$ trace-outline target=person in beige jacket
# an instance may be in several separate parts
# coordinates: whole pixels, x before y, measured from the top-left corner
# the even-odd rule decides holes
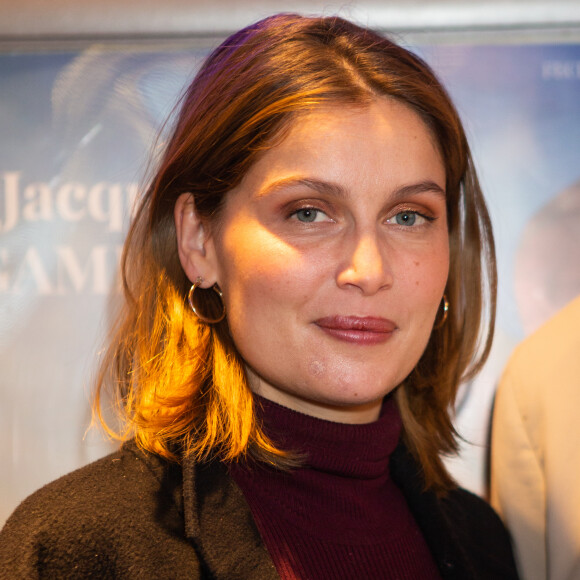
[[[578,297],[518,346],[508,363],[497,392],[494,411],[492,435],[491,498],[493,505],[503,518],[513,537],[519,570],[524,580],[580,580],[580,412],[580,297]]]

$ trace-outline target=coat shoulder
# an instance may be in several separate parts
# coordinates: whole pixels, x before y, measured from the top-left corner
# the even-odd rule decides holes
[[[18,507],[7,522],[7,527],[11,527],[16,523],[33,522],[37,525],[47,522],[54,527],[68,527],[101,521],[104,526],[109,521],[129,516],[129,510],[163,487],[163,481],[168,479],[166,472],[171,469],[163,460],[138,450],[134,444],[126,444],[120,450],[72,472],[44,486],[25,499]]]
[[[448,493],[441,501],[441,506],[456,536],[460,540],[463,547],[469,554],[475,568],[482,572],[486,570],[490,571],[490,575],[485,577],[501,579],[517,579],[518,575],[513,554],[511,538],[502,521],[487,501],[464,489],[458,488]]]
[[[421,468],[404,444],[400,444],[392,455],[391,473],[397,485],[401,488],[413,515],[419,525],[444,577],[451,580],[517,580],[518,576],[513,555],[510,537],[499,517],[488,503],[478,496],[461,488],[454,488],[442,496],[437,495],[434,490],[426,490]]]
[[[185,539],[181,500],[181,467],[139,450],[130,442],[116,452],[77,470],[43,487],[23,501],[8,520],[0,534],[0,570],[7,570],[15,577],[69,577],[80,578],[89,574],[124,574],[129,578],[135,577],[128,572],[141,566],[142,572],[155,564],[156,554],[175,551],[182,557],[193,550]]]

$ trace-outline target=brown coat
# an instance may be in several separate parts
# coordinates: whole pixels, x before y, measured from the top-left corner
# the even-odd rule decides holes
[[[70,579],[104,578],[145,579],[210,578],[227,580],[276,579],[278,575],[257,530],[242,493],[220,462],[200,465],[187,460],[182,467],[138,450],[133,443],[127,443],[120,451],[76,471],[40,489],[19,506],[0,533],[0,579],[31,578]],[[392,457],[392,476],[401,488],[434,556],[444,579],[469,580],[509,580],[517,578],[509,538],[499,519],[484,501],[462,490],[453,491],[444,500],[423,491],[416,464],[401,445]]]

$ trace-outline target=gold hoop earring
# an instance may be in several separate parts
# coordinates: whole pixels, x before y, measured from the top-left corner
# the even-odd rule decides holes
[[[441,320],[434,325],[434,329],[439,329],[443,327],[448,317],[449,307],[449,303],[445,294],[444,293],[442,300],[442,310],[443,314]]]
[[[221,315],[216,318],[209,318],[204,316],[199,313],[194,305],[193,300],[193,295],[196,289],[200,286],[203,281],[203,277],[198,277],[194,283],[191,287],[188,294],[188,300],[190,307],[193,312],[201,322],[208,324],[216,324],[220,322],[225,318],[226,314],[225,304],[223,302],[223,295],[220,288],[216,285],[212,286],[212,288],[218,295],[220,299],[222,306],[222,311]]]

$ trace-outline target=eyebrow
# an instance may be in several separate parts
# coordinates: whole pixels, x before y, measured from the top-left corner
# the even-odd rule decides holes
[[[319,193],[341,198],[346,197],[346,192],[344,188],[337,184],[320,180],[307,178],[288,177],[280,179],[268,185],[263,189],[258,192],[258,197],[263,197],[277,192],[282,189],[303,186],[313,190]]]
[[[257,193],[258,197],[263,197],[277,192],[282,189],[303,186],[322,194],[328,195],[339,198],[346,198],[348,195],[346,190],[341,186],[335,183],[315,179],[307,178],[288,177],[276,181],[268,185]],[[420,182],[399,187],[393,193],[394,202],[405,197],[431,192],[446,197],[446,191],[433,181],[429,180],[425,180]]]
[[[424,181],[398,188],[394,193],[394,197],[401,198],[411,195],[416,195],[421,193],[432,192],[438,194],[445,198],[446,196],[446,191],[433,181],[429,180]]]

